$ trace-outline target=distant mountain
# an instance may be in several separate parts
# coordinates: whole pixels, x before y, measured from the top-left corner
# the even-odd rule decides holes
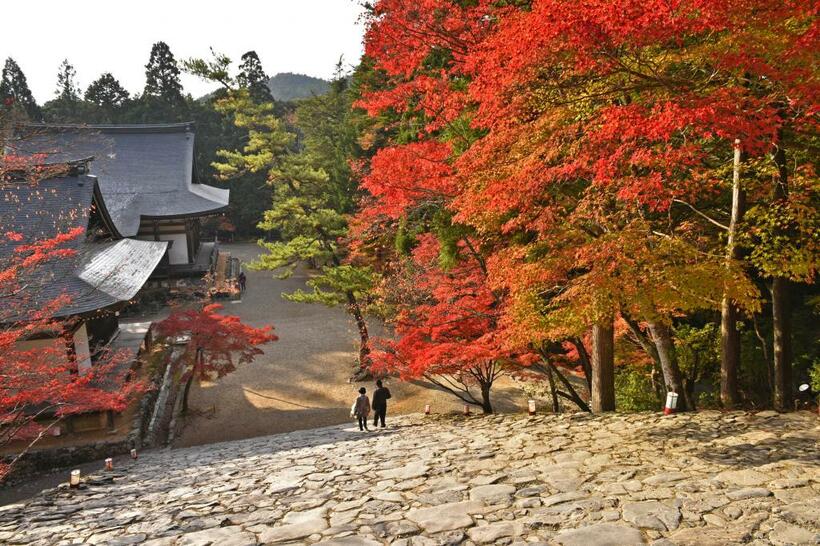
[[[279,73],[271,78],[268,85],[274,98],[281,101],[289,101],[304,98],[308,98],[315,95],[322,95],[328,91],[330,83],[322,79],[300,74],[288,73]]]

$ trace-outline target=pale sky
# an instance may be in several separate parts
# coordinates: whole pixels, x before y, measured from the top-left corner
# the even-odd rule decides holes
[[[130,93],[141,92],[144,85],[144,66],[148,60],[152,43],[162,40],[168,43],[177,60],[210,56],[209,47],[227,55],[237,63],[244,52],[253,49],[259,54],[266,72],[271,76],[281,72],[295,72],[323,78],[329,78],[341,54],[348,65],[355,65],[361,56],[363,28],[358,22],[361,11],[358,0],[117,0],[24,0],[2,2],[2,29],[0,33],[0,63],[10,56],[21,66],[36,99],[40,104],[53,98],[58,68],[64,58],[68,58],[77,71],[79,86],[83,90],[103,72],[111,72]],[[213,86],[184,73],[182,80],[185,91],[197,97],[209,92]]]

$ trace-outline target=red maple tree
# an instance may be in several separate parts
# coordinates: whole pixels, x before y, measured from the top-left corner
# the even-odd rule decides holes
[[[162,335],[174,338],[181,338],[186,344],[180,361],[185,365],[182,378],[185,382],[182,406],[183,413],[188,412],[188,401],[190,389],[194,379],[209,380],[222,377],[234,371],[237,365],[251,362],[264,351],[259,346],[278,339],[271,326],[256,328],[243,323],[238,316],[219,314],[222,306],[218,304],[208,304],[196,309],[176,310],[167,318],[158,324],[158,332]]]
[[[0,448],[13,443],[21,445],[10,462],[0,463],[0,482],[8,475],[15,464],[53,427],[69,415],[104,410],[122,411],[133,398],[145,390],[146,384],[129,377],[131,371],[120,366],[127,354],[102,349],[94,354],[94,366],[78,374],[78,362],[89,355],[67,356],[74,319],[53,317],[71,301],[69,297],[62,295],[44,302],[38,295],[37,283],[31,281],[41,276],[40,270],[55,260],[69,259],[75,251],[65,247],[69,242],[82,234],[84,229],[75,229],[50,238],[17,245],[12,253],[0,263],[0,306],[3,310],[0,319]],[[7,241],[16,243],[22,241],[22,234],[6,231],[2,236]],[[46,339],[52,341],[33,346],[25,344],[33,339]]]
[[[484,413],[492,413],[491,388],[497,379],[533,362],[536,356],[525,347],[511,347],[508,338],[500,327],[501,302],[487,285],[486,272],[478,261],[463,251],[453,267],[445,269],[438,266],[439,243],[430,233],[420,237],[420,241],[398,276],[386,283],[390,292],[388,297],[398,310],[393,321],[396,339],[381,339],[377,341],[378,350],[373,353],[373,370],[377,373],[396,373],[404,380],[424,378],[467,403],[481,407]],[[464,249],[468,243],[461,243],[459,248]]]
[[[754,314],[759,298],[735,242],[745,196],[754,210],[788,211],[775,218],[758,213],[750,217],[764,226],[789,225],[792,232],[809,233],[817,215],[795,227],[805,196],[813,170],[806,153],[816,124],[818,84],[812,69],[819,35],[815,7],[800,1],[731,0],[673,1],[536,0],[532,2],[379,0],[374,6],[366,37],[366,55],[382,76],[357,104],[397,129],[392,147],[375,156],[363,186],[376,197],[359,216],[376,224],[377,211],[413,224],[416,233],[430,231],[429,215],[416,212],[422,204],[446,210],[453,224],[472,229],[487,257],[489,283],[506,298],[501,319],[510,335],[554,343],[592,328],[593,399],[596,409],[614,409],[613,363],[614,321],[623,316],[662,370],[667,389],[680,391],[681,382],[670,330],[673,318],[723,302],[725,335],[722,398],[727,406],[736,403],[739,342],[735,334],[738,308]],[[774,339],[774,402],[781,408],[790,396],[788,313],[783,312],[789,280],[810,281],[817,262],[803,253],[786,265],[768,248],[756,252],[770,261],[753,265],[771,280]],[[442,150],[436,161],[447,166],[423,178],[414,150]],[[773,242],[789,229],[754,227],[750,230]],[[744,188],[728,183],[736,140],[743,152],[733,171]],[[732,222],[717,220],[725,207],[732,209]],[[792,247],[812,248],[805,236]],[[788,149],[794,149],[794,166],[786,163]]]

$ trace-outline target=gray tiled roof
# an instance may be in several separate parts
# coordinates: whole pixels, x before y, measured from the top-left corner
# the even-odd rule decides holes
[[[81,157],[94,157],[90,172],[98,176],[100,186],[113,222],[122,236],[129,237],[137,234],[141,216],[154,218],[196,216],[218,211],[228,205],[229,191],[198,183],[194,166],[194,133],[192,124],[165,124],[161,125],[77,126],[43,125],[28,125],[17,130],[18,140],[10,144],[15,153],[22,155],[44,154],[47,162],[58,162]]]
[[[160,261],[167,248],[167,242],[141,241],[126,239],[101,243],[86,242],[86,231],[93,202],[96,177],[83,175],[45,180],[33,185],[28,183],[4,184],[0,187],[0,233],[15,232],[23,236],[22,241],[13,241],[6,237],[0,237],[0,264],[6,262],[20,245],[43,240],[79,227],[85,231],[80,236],[66,243],[63,247],[74,250],[73,256],[54,259],[27,272],[23,290],[11,302],[8,297],[0,309],[0,322],[24,318],[20,309],[32,310],[41,308],[59,296],[67,295],[70,302],[58,311],[56,317],[88,312],[131,299],[142,286]]]
[[[92,243],[84,245],[84,252],[75,272],[79,279],[117,301],[125,301],[134,297],[156,267],[166,251],[167,242],[144,241],[133,239],[122,239],[117,241],[96,244]]]

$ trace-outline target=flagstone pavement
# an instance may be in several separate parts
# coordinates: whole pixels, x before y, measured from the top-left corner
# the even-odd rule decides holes
[[[262,544],[307,544],[346,545],[543,544],[578,546],[777,544],[819,544],[820,536],[820,419],[812,413],[703,412],[665,417],[659,414],[558,415],[469,417],[409,415],[395,419],[385,431],[362,433],[349,427],[337,426],[225,443],[142,453],[137,460],[116,459],[114,470],[87,477],[80,489],[55,488],[25,503],[0,508],[0,544],[142,544],[156,546],[238,546]]]

